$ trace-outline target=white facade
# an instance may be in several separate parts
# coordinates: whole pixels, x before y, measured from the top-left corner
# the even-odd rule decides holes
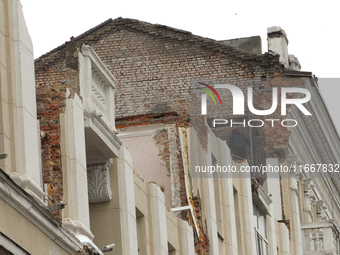
[[[0,43],[0,74],[1,80],[0,89],[0,142],[1,154],[7,154],[7,158],[0,160],[0,209],[0,253],[11,254],[92,254],[103,254],[101,250],[105,246],[112,244],[113,250],[110,254],[138,254],[138,246],[143,244],[141,237],[145,238],[146,254],[168,254],[168,243],[175,254],[194,254],[194,244],[192,230],[187,223],[175,217],[172,212],[167,211],[164,200],[164,195],[158,186],[144,182],[134,175],[132,159],[122,142],[116,135],[114,107],[114,97],[115,79],[92,49],[84,45],[78,52],[79,73],[71,73],[79,82],[79,94],[71,88],[66,90],[64,110],[59,119],[61,137],[60,142],[63,179],[63,200],[52,206],[47,201],[47,190],[43,188],[39,125],[37,115],[32,44],[23,17],[20,1],[1,0],[0,5]],[[61,210],[62,222],[50,212]],[[140,212],[145,216],[144,223],[139,224]],[[140,201],[147,201],[142,205]],[[140,200],[135,200],[136,195]]]
[[[44,198],[43,186],[41,173],[40,142],[40,136],[39,125],[37,119],[34,70],[33,53],[33,46],[24,20],[20,1],[2,1],[0,10],[1,22],[0,40],[1,44],[1,57],[0,61],[1,67],[0,73],[1,79],[1,120],[0,118],[1,153],[7,154],[7,158],[0,161],[1,168],[11,175],[16,182],[31,195],[35,197],[43,204]]]

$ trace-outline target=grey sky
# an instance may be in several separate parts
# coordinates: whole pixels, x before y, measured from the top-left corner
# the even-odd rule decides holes
[[[128,0],[124,1],[110,0],[98,0],[94,1],[84,0],[21,0],[27,25],[34,44],[35,58],[68,41],[71,36],[76,36],[84,32],[110,18],[124,17],[137,19],[152,23],[157,23],[189,31],[194,34],[218,40],[260,35],[262,39],[263,52],[267,51],[266,28],[272,26],[280,26],[286,31],[289,41],[289,53],[298,57],[303,71],[311,71],[320,78],[340,78],[340,68],[339,64],[340,54],[339,46],[340,36],[339,30],[340,18],[337,0],[309,1],[302,0],[298,1],[294,0],[279,1],[275,0],[260,0],[256,1],[246,0],[231,1],[213,0],[208,1],[194,0],[174,0],[170,1],[148,0]],[[331,113],[334,119],[340,106],[339,100],[334,97],[340,93],[340,83],[319,86]]]

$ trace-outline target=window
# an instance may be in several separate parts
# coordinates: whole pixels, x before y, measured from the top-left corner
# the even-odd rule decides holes
[[[171,255],[176,255],[176,250],[168,241],[168,254]]]
[[[242,238],[241,223],[240,214],[239,197],[238,192],[236,188],[234,187],[233,186],[234,204],[235,215],[236,227],[236,231],[237,235],[236,236],[236,240],[238,252],[238,254],[242,254]]]
[[[223,211],[223,207],[222,203],[223,195],[222,186],[221,188],[222,183],[221,183],[223,179],[219,178],[219,173],[214,172],[213,176],[214,180],[214,187],[215,203],[216,213],[217,233],[218,238],[219,250],[220,254],[224,254],[226,253],[225,248],[225,244],[224,239],[225,235],[224,228]],[[218,165],[217,160],[213,154],[211,154],[212,160],[212,165],[216,167]]]
[[[3,247],[1,245],[0,248],[0,255],[14,255],[11,253]]]
[[[138,254],[141,255],[146,255],[147,253],[147,245],[146,226],[146,221],[145,217],[141,211],[137,208],[136,209],[136,218],[137,232],[138,250]]]
[[[253,204],[253,211],[255,235],[255,236],[257,255],[268,255],[268,243],[267,239],[266,220],[266,216],[258,207],[254,202]]]

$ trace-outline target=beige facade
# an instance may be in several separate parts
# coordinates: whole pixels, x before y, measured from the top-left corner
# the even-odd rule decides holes
[[[1,149],[2,153],[6,153],[8,157],[1,161],[1,168],[11,175],[30,195],[35,196],[43,201],[44,194],[42,185],[41,174],[38,170],[41,166],[41,161],[39,155],[39,131],[36,112],[34,71],[33,54],[33,47],[22,13],[20,1],[1,1],[1,89]]]
[[[258,186],[251,177],[249,173],[238,173],[234,174],[222,172],[210,174],[206,172],[193,177],[191,183],[191,191],[200,193],[202,201],[201,207],[202,217],[208,228],[210,254],[271,254],[275,255],[286,254],[338,254],[339,250],[339,210],[337,209],[339,194],[337,189],[338,177],[332,175],[332,171],[315,174],[307,170],[299,172],[299,171],[286,174],[281,173],[281,178],[273,177],[268,178],[262,186]],[[267,158],[267,165],[282,165],[298,167],[302,165],[306,168],[319,164],[318,162],[334,162],[330,164],[336,166],[339,161],[338,157],[339,145],[337,135],[314,83],[310,80],[305,86],[313,93],[316,104],[310,104],[308,109],[314,112],[320,111],[324,114],[313,114],[315,120],[313,130],[319,129],[319,134],[311,133],[307,129],[308,122],[301,121],[298,128],[291,128],[291,140],[286,149],[289,151],[287,158]],[[187,130],[188,135],[182,139],[187,139],[189,146],[181,148],[190,150],[190,160],[191,164],[202,166],[221,165],[219,166],[234,165],[238,171],[249,164],[245,161],[238,163],[231,159],[231,153],[225,142],[215,136],[210,128],[208,134],[208,147],[206,151],[201,145],[202,140],[194,129],[192,128]],[[330,139],[324,138],[322,143],[317,142],[320,138],[321,133],[327,135]],[[293,107],[290,117],[295,118],[298,111]],[[323,153],[323,157],[330,157],[329,161],[322,161],[322,152],[326,150],[330,153]],[[255,222],[263,217],[263,229]],[[307,148],[305,144],[312,142],[311,147]],[[311,136],[307,141],[304,135]],[[260,242],[265,248],[260,249]],[[332,130],[324,131],[324,127]],[[320,154],[314,154],[318,149]]]
[[[131,165],[132,160],[127,151],[124,147],[122,153],[127,159],[116,159],[110,171],[110,175],[113,195],[113,199],[109,202],[103,203],[90,203],[91,229],[95,237],[94,241],[100,248],[113,241],[117,244],[111,254],[169,254],[194,254],[193,230],[186,222],[178,218],[171,212],[166,209],[164,195],[159,187],[152,183],[147,183],[141,180],[138,176],[134,174]]]
[[[1,159],[0,188],[0,252],[7,254],[102,254],[101,248],[106,252],[104,246],[112,245],[113,251],[108,254],[168,254],[170,248],[171,254],[194,254],[193,232],[188,223],[176,217],[165,208],[164,195],[158,186],[144,182],[134,175],[132,160],[129,153],[120,139],[116,136],[114,110],[114,90],[116,81],[97,55],[89,46],[70,49],[76,51],[77,61],[81,67],[76,73],[71,66],[66,78],[73,87],[66,89],[64,96],[64,107],[59,117],[58,128],[60,132],[60,161],[62,165],[63,198],[54,202],[50,200],[53,186],[43,185],[40,147],[44,148],[44,139],[52,134],[48,130],[40,132],[38,127],[34,79],[32,45],[24,21],[20,1],[1,1],[1,138],[0,145],[7,158]],[[49,164],[50,160],[43,156],[43,165]],[[45,102],[49,102],[45,96]]]
[[[54,215],[49,212],[39,204],[29,195],[15,184],[6,173],[2,172],[0,174],[1,179],[0,196],[1,196],[0,203],[0,252],[2,248],[10,252],[9,254],[75,254],[82,249],[82,245],[75,237],[71,235],[62,227],[60,222],[55,219]]]
[[[40,147],[40,132],[38,126],[36,111],[34,73],[33,49],[23,16],[20,1],[9,1],[5,0],[0,2],[0,73],[1,83],[0,110],[1,114],[0,123],[0,140],[1,154],[7,154],[7,157],[3,156],[1,160],[0,187],[0,251],[10,254],[75,254],[78,250],[82,250],[82,244],[61,227],[59,221],[46,209],[47,205],[44,200],[45,195],[41,173]]]

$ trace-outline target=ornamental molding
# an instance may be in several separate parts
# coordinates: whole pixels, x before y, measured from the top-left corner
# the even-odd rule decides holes
[[[312,206],[315,200],[316,199],[314,194],[313,189],[315,186],[310,178],[308,178],[303,180],[304,196],[304,211],[308,213],[309,213],[310,217],[312,217]]]
[[[305,145],[304,149],[307,150],[309,155],[311,155],[311,159],[317,163],[334,164],[340,164],[340,143],[339,138],[333,126],[330,117],[317,89],[317,84],[311,84],[310,82],[306,84],[306,87],[311,93],[314,98],[304,105],[312,115],[307,116],[302,114],[296,107],[291,107],[290,113],[291,117],[298,120],[299,124],[295,130],[298,134],[299,138],[302,139]],[[339,194],[340,194],[340,180],[339,176],[333,173],[328,173],[334,184]],[[294,142],[292,138],[291,141],[292,146],[299,147]]]
[[[303,116],[302,118],[306,125],[306,127],[312,138],[319,154],[321,157],[324,163],[330,163],[335,162],[332,151],[331,152],[330,146],[320,125],[320,123],[315,116],[316,112],[307,105],[307,109],[312,113],[312,116]]]
[[[109,159],[107,162],[100,164],[92,164],[87,166],[88,187],[89,201],[90,203],[94,203],[105,202],[109,201],[112,199],[112,195],[110,179],[109,170],[112,164]]]
[[[120,138],[130,138],[134,137],[151,136],[155,135],[157,132],[157,131],[165,128],[169,128],[173,127],[172,125],[156,124],[155,125],[141,126],[135,126],[122,129],[120,129],[118,134],[116,135]]]
[[[303,120],[307,129],[310,134],[313,141],[316,149],[321,158],[322,162],[317,163],[334,164],[340,164],[339,160],[333,154],[339,152],[337,146],[333,146],[331,143],[340,139],[336,137],[329,133],[328,136],[322,126],[325,126],[327,122],[322,122],[324,121],[317,118],[320,113],[316,113],[309,103],[306,108],[312,113],[312,116],[302,116]],[[340,194],[340,178],[337,173],[329,172],[328,174],[330,177],[337,190],[338,194]],[[325,111],[324,114],[328,114]]]
[[[291,107],[289,113],[289,117],[297,120],[299,124],[295,128],[291,135],[295,135],[295,139],[289,139],[289,152],[297,157],[292,160],[297,164],[319,163],[330,164],[340,164],[340,146],[339,137],[333,125],[326,108],[317,88],[317,84],[310,80],[310,82],[306,84],[306,88],[311,92],[313,100],[311,100],[304,105],[312,115],[308,116],[303,115],[296,107]],[[337,210],[340,210],[340,177],[333,173],[319,173],[314,176],[327,188],[329,194],[336,203],[333,205],[329,205],[327,201],[324,201],[329,209],[330,207],[335,206]],[[303,172],[304,177],[311,177],[310,174]],[[318,193],[318,188],[314,191]]]
[[[324,202],[323,200],[319,200],[317,201],[316,202],[316,212],[318,220],[319,221],[323,221],[327,220],[326,211],[327,207]]]
[[[333,125],[323,101],[319,94],[317,86],[313,81],[309,80],[306,84],[306,88],[311,92],[313,98],[314,99],[305,104],[306,109],[312,114],[307,116],[303,114],[295,107],[291,107],[289,115],[294,119],[297,119],[299,123],[295,130],[307,145],[305,149],[314,156],[319,156],[323,162],[316,162],[319,163],[339,163],[340,159],[340,141],[336,131]]]

